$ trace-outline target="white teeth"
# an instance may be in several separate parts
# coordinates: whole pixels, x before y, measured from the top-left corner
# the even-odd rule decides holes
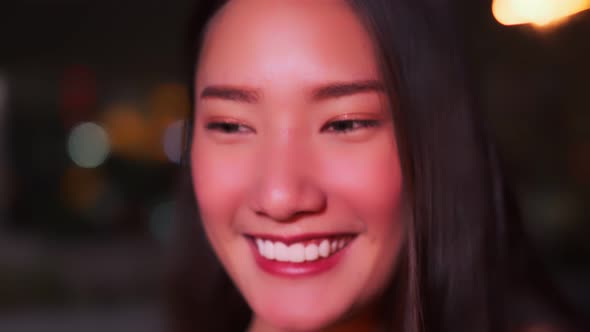
[[[274,251],[274,246],[272,242],[268,240],[264,242],[264,251],[263,249],[264,254],[263,256],[271,260],[275,258]]]
[[[283,262],[287,262],[300,263],[306,261],[315,261],[315,260],[328,257],[341,249],[350,242],[350,238],[343,238],[331,240],[325,239],[318,243],[316,242],[305,245],[302,243],[296,243],[289,246],[281,242],[274,242],[267,240],[256,238],[255,243],[260,255],[270,260],[275,260]]]
[[[289,261],[289,255],[288,248],[284,243],[280,242],[276,242],[274,245],[274,250],[275,258],[277,261],[281,261],[285,262]]]
[[[310,244],[305,247],[305,257],[306,261],[313,261],[317,259],[318,259],[319,254],[318,251],[318,246],[314,244]]]
[[[305,259],[305,249],[303,245],[303,244],[298,243],[292,245],[288,247],[289,260],[290,262],[299,263],[304,261]]]
[[[260,254],[264,256],[264,241],[260,239],[256,239],[257,248],[258,248]]]
[[[330,244],[328,240],[324,240],[320,243],[319,250],[319,255],[324,258],[329,256],[330,254]]]

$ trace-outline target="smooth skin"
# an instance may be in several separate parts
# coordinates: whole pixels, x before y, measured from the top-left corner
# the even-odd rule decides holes
[[[343,0],[232,0],[214,17],[208,29],[196,71],[196,104],[191,157],[192,177],[200,213],[208,239],[219,259],[254,312],[250,331],[311,331],[376,325],[375,316],[370,309],[391,279],[404,238],[403,185],[389,101],[384,93],[372,41],[355,13]],[[304,233],[352,233],[357,234],[338,264],[330,270],[312,276],[289,278],[268,274],[258,267],[245,234],[262,234],[292,236]]]

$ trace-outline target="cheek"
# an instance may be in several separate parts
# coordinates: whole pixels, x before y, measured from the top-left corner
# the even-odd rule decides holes
[[[393,138],[387,136],[380,140],[351,149],[342,150],[332,149],[329,155],[325,154],[326,158],[322,158],[322,169],[325,176],[325,187],[330,188],[333,198],[333,202],[337,202],[340,215],[352,215],[365,229],[363,236],[359,237],[355,247],[353,259],[355,273],[350,274],[346,282],[351,285],[363,285],[358,289],[355,305],[361,307],[370,301],[387,286],[395,267],[405,236],[401,202],[403,184],[400,164],[395,145],[391,143]]]
[[[229,223],[243,200],[248,186],[248,182],[252,175],[248,154],[237,149],[233,151],[226,151],[232,147],[220,147],[204,143],[195,143],[193,147],[191,159],[191,169],[195,193],[199,210],[206,227],[210,228],[214,220],[216,224]]]
[[[395,145],[391,144],[393,137],[388,137],[369,145],[365,145],[354,150],[349,150],[344,153],[334,153],[328,158],[324,159],[323,165],[328,183],[326,187],[331,188],[331,193],[339,203],[344,212],[354,216],[362,224],[366,231],[362,240],[364,253],[385,269],[389,269],[388,264],[383,262],[393,263],[403,239],[405,226],[402,211],[402,194],[403,182],[400,164]],[[372,266],[369,270],[376,267]]]
[[[344,200],[365,223],[391,223],[391,219],[397,211],[402,189],[402,176],[396,148],[390,142],[390,138],[376,144],[361,147],[341,153],[332,153],[324,159],[323,164],[325,178],[333,192]]]

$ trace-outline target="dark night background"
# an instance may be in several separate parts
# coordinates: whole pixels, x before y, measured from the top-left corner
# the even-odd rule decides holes
[[[4,1],[0,8],[0,331],[164,331],[162,279],[166,270],[166,250],[175,213],[180,127],[189,107],[187,86],[183,83],[183,40],[193,1],[155,2],[144,1],[26,0]],[[582,12],[557,25],[539,29],[526,25],[508,27],[498,24],[492,16],[490,1],[462,1],[462,27],[485,117],[493,129],[525,219],[527,230],[548,271],[579,310],[590,316],[590,40],[590,11]]]

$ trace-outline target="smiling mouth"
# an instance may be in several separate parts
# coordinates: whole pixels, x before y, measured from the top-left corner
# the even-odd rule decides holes
[[[256,244],[256,248],[260,256],[267,260],[280,262],[297,263],[311,262],[325,259],[330,257],[345,248],[353,240],[356,235],[346,234],[344,235],[335,235],[309,238],[297,240],[297,239],[280,240],[262,236],[252,236],[251,239]]]

